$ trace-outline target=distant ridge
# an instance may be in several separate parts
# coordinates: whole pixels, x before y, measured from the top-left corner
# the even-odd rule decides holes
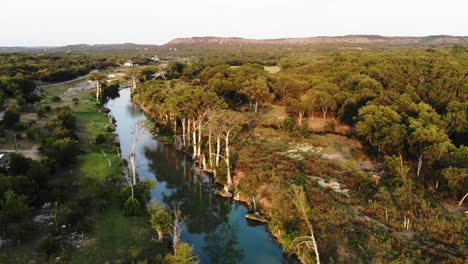
[[[463,45],[468,45],[468,36],[461,36],[439,35],[419,37],[391,37],[375,35],[348,35],[346,36],[328,36],[297,38],[259,39],[251,39],[236,37],[218,37],[212,36],[184,38],[177,38],[161,46],[149,44],[136,44],[132,43],[116,44],[96,44],[92,45],[86,44],[79,44],[54,47],[40,46],[42,47],[0,47],[0,53],[25,52],[50,52],[91,53],[118,53],[141,54],[151,54],[166,51],[166,48],[193,47],[203,48],[210,47],[269,46],[275,46],[279,47],[290,46],[332,44],[343,44],[352,46],[369,45],[408,46],[433,46],[452,45],[456,44]]]
[[[152,53],[160,46],[156,45],[148,45],[129,43],[125,43],[123,44],[96,44],[92,45],[86,44],[79,44],[69,45],[57,47],[0,47],[0,52],[59,52],[82,53]]]
[[[340,36],[328,37],[324,36],[320,37],[292,38],[266,39],[249,39],[234,37],[215,37],[211,36],[205,37],[177,38],[163,45],[164,46],[190,45],[211,44],[224,45],[228,46],[237,45],[297,45],[320,44],[345,43],[348,44],[371,44],[394,45],[448,45],[455,44],[468,45],[468,36],[455,36],[443,35],[419,37],[390,37],[375,35],[348,35],[346,36]]]

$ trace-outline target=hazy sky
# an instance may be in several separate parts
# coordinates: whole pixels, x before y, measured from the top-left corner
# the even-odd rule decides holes
[[[283,0],[98,0],[0,0],[0,46],[26,46],[109,43],[119,43],[130,42],[144,44],[163,44],[174,38],[198,36],[230,36],[250,38],[265,38],[327,36],[355,34],[374,34],[390,36],[416,36],[446,34],[468,36],[468,0]]]

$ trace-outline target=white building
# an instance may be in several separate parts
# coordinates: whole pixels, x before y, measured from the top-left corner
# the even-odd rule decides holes
[[[129,60],[122,65],[125,67],[133,67],[134,65],[134,63],[130,60]]]

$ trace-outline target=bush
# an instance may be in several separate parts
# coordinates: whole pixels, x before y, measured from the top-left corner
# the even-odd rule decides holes
[[[324,127],[324,129],[325,131],[334,132],[336,128],[336,126],[335,122],[331,121],[329,121],[329,123],[328,121]]]
[[[26,132],[27,138],[34,141],[37,142],[41,139],[42,134],[40,128],[36,125],[31,125]]]
[[[131,197],[129,197],[125,203],[124,206],[124,214],[127,216],[136,216],[140,215],[141,211],[141,206],[139,201],[138,200]]]
[[[4,113],[3,121],[5,122],[6,126],[11,127],[18,123],[20,119],[21,112],[21,108],[17,105],[14,104],[10,105],[9,105]]]
[[[46,110],[42,107],[39,107],[37,111],[37,116],[40,118],[44,117],[45,115]]]
[[[103,134],[99,134],[96,136],[95,143],[98,145],[106,142],[106,139],[104,135]]]
[[[53,96],[52,99],[53,102],[60,102],[61,100],[62,99],[58,96]]]
[[[38,253],[42,255],[43,257],[47,258],[53,254],[57,253],[60,249],[60,245],[58,241],[55,238],[51,237],[48,236],[40,242],[38,249]]]
[[[78,105],[79,103],[79,99],[77,98],[73,98],[72,100],[74,104],[74,105]]]
[[[43,108],[46,112],[50,112],[51,110],[51,106],[50,105],[47,105],[43,106]]]
[[[294,119],[290,117],[289,117],[285,119],[284,120],[281,125],[281,128],[284,130],[288,131],[292,131],[296,129],[296,123]]]

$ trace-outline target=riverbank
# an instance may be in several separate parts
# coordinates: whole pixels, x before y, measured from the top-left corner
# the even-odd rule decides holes
[[[272,223],[264,220],[267,218],[262,218],[262,221],[256,221],[259,219],[254,219],[247,217],[250,213],[248,209],[250,204],[251,196],[247,197],[242,195],[242,191],[240,189],[236,189],[233,197],[228,198],[215,195],[220,200],[230,204],[234,204],[237,206],[245,208],[240,216],[243,222],[246,222],[248,225],[259,226],[263,227],[264,232],[268,239],[278,247],[281,247],[283,244],[280,233],[276,232],[272,232]],[[170,133],[165,134],[157,133],[153,129],[151,132],[152,137],[168,145],[175,150],[174,144],[173,138]],[[187,149],[181,149],[176,151],[180,153],[188,159],[190,159],[194,166],[199,166],[198,161],[192,159],[191,155],[191,151]],[[148,110],[148,108],[138,103],[133,101],[133,103],[139,106],[148,119],[153,120]],[[283,260],[287,263],[297,263],[300,261],[294,257],[288,257]],[[215,188],[219,190],[224,183],[220,181],[220,178],[214,179],[211,176],[209,177],[216,182],[213,183],[221,185]],[[214,189],[212,188],[209,190],[210,194],[215,194]],[[202,173],[201,178],[206,177],[206,174]],[[201,171],[195,168],[194,171]],[[236,197],[235,195],[240,193],[241,194]]]

